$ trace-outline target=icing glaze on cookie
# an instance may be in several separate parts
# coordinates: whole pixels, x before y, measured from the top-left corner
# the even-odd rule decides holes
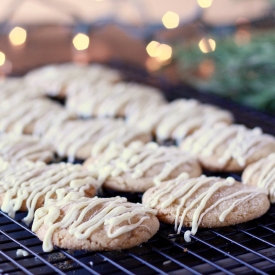
[[[19,163],[16,167],[11,167],[3,172],[1,173],[0,190],[0,194],[4,194],[1,210],[7,213],[12,217],[14,217],[16,211],[20,210],[24,201],[28,210],[28,214],[23,220],[28,224],[32,221],[38,200],[43,196],[44,206],[56,200],[60,200],[69,192],[79,192],[81,196],[85,196],[85,190],[91,189],[91,186],[96,187],[98,182],[93,178],[89,172],[84,170],[82,166],[65,163],[47,165],[42,162],[38,162],[34,163],[30,162]]]
[[[275,154],[271,154],[266,158],[264,158],[253,164],[247,167],[243,174],[242,180],[243,179],[243,184],[249,184],[253,175],[258,171],[259,175],[257,179],[257,186],[264,189],[268,190],[271,203],[275,203]]]
[[[224,111],[210,105],[202,104],[197,101],[192,99],[188,100],[183,99],[179,99],[169,103],[171,104],[157,106],[144,112],[137,112],[131,116],[127,120],[130,125],[136,125],[142,129],[149,130],[155,132],[156,138],[160,141],[171,139],[178,141],[178,142],[195,130],[207,125],[210,126],[222,121],[228,123],[232,122],[232,116],[228,111]]]
[[[69,234],[74,235],[77,239],[81,240],[89,238],[93,232],[103,225],[109,238],[115,238],[140,226],[142,226],[143,221],[150,218],[149,214],[155,215],[157,211],[140,204],[129,203],[126,198],[119,197],[111,198],[100,198],[96,197],[91,199],[88,198],[72,197],[72,193],[66,196],[63,200],[58,202],[52,206],[42,207],[35,212],[35,217],[32,228],[33,231],[37,231],[43,224],[48,227],[47,231],[44,237],[43,244],[43,249],[46,253],[53,249],[52,238],[54,231],[60,228],[68,228]],[[97,209],[88,220],[83,221],[84,217],[87,213],[87,212],[96,208]],[[65,216],[60,216],[60,209],[65,207],[69,207],[69,209]],[[130,220],[135,216],[141,216],[135,224]],[[122,222],[123,226],[119,226]]]
[[[73,118],[73,117],[58,104],[53,102],[46,99],[33,99],[33,100],[21,102],[14,106],[13,110],[14,111],[10,112],[10,108],[1,109],[0,112],[1,117],[0,120],[0,132],[12,132],[16,134],[23,134],[27,126],[32,125],[34,126],[34,133],[32,134],[38,135],[42,134],[50,125],[54,125],[58,124],[67,119]],[[12,126],[12,129],[9,128]]]
[[[125,116],[129,115],[135,111],[140,107],[144,105],[148,107],[148,102],[155,105],[160,104],[164,102],[160,92],[155,88],[143,85],[124,82],[113,84],[105,82],[98,82],[91,89],[83,88],[78,93],[70,94],[66,104],[66,108],[80,116],[89,117],[93,116],[102,117],[108,117]]]
[[[159,146],[155,143],[151,142],[145,145],[141,142],[133,142],[126,148],[120,145],[114,144],[109,147],[102,155],[97,158],[95,162],[89,164],[87,168],[96,175],[97,173],[99,182],[104,182],[109,176],[116,177],[123,173],[130,173],[133,179],[137,179],[142,177],[144,173],[157,164],[165,164],[164,168],[155,176],[153,180],[155,184],[158,184],[169,176],[174,169],[185,163],[190,163],[194,160],[187,155],[182,154],[177,147],[167,147]]]
[[[68,121],[60,125],[51,127],[48,132],[44,135],[44,139],[52,142],[56,148],[58,153],[61,157],[68,156],[69,161],[74,161],[77,151],[85,145],[90,143],[92,146],[92,151],[87,154],[95,156],[103,152],[111,142],[115,142],[123,144],[128,143],[144,133],[138,129],[132,128],[126,125],[123,120],[101,119],[96,120],[82,121],[83,120]]]
[[[177,200],[180,201],[176,210],[175,225],[175,229],[179,235],[186,215],[190,210],[195,209],[192,219],[192,226],[191,231],[186,231],[184,237],[186,241],[190,241],[190,234],[195,235],[201,222],[203,217],[210,211],[224,201],[236,198],[228,209],[224,210],[219,216],[219,220],[223,222],[228,214],[239,204],[252,199],[260,194],[268,194],[264,189],[244,189],[233,193],[225,197],[219,199],[211,206],[205,209],[205,207],[208,201],[217,191],[223,187],[233,186],[235,184],[235,180],[231,177],[224,179],[213,177],[208,177],[202,176],[198,178],[191,179],[182,184],[183,178],[181,174],[177,179],[169,181],[153,194],[155,195],[148,200],[148,205],[153,208],[157,206],[160,199],[164,196],[169,196],[161,204],[161,208],[167,208]],[[197,190],[206,185],[210,185],[208,184],[213,183],[208,189],[197,197],[186,207],[185,205],[187,200],[195,196]],[[175,188],[180,185],[180,188]]]
[[[11,134],[2,134],[0,137],[0,154],[2,158],[13,163],[20,161],[25,159],[32,160],[44,161],[53,159],[54,155],[54,149],[50,144],[42,143],[40,139],[36,137],[24,135],[19,135],[19,136]]]
[[[239,166],[244,167],[248,158],[268,143],[274,143],[275,141],[273,137],[268,135],[263,134],[260,128],[255,128],[251,130],[242,125],[230,125],[230,126],[221,123],[216,125],[213,127],[206,127],[199,130],[192,135],[187,138],[182,144],[181,148],[185,151],[189,152],[194,155],[205,157],[211,156],[215,151],[221,144],[227,144],[226,148],[218,160],[221,165],[225,166],[232,159],[236,160]]]

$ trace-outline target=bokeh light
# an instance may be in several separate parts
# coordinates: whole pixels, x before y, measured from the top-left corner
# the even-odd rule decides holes
[[[9,35],[9,39],[12,45],[17,46],[21,45],[25,43],[27,37],[27,33],[26,30],[20,27],[16,27],[12,29]]]
[[[169,11],[167,12],[166,12],[162,18],[162,21],[164,25],[167,29],[172,29],[178,27],[179,23],[179,16],[178,14],[174,12]]]
[[[0,66],[4,65],[6,58],[4,53],[0,51]]]
[[[73,42],[72,40],[74,47],[78,50],[84,50],[88,48],[89,46],[89,37],[86,35],[82,33],[78,33],[73,39]]]
[[[172,54],[172,49],[169,45],[165,44],[160,44],[162,45],[159,45],[156,52],[157,54],[157,56],[156,56],[159,61],[165,61],[171,58]]]
[[[212,0],[198,0],[198,3],[201,8],[209,8],[212,4]]]
[[[207,53],[215,51],[216,47],[216,43],[215,40],[214,40],[210,38],[202,38],[198,45],[200,49],[203,53]]]
[[[152,41],[147,45],[146,50],[149,56],[154,57],[158,56],[157,55],[157,48],[159,47],[160,43],[156,41]]]

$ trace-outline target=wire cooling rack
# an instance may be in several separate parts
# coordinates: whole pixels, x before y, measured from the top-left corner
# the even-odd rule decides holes
[[[95,252],[64,250],[56,248],[50,253],[43,252],[41,242],[21,220],[27,214],[23,212],[17,213],[14,220],[4,213],[0,212],[0,274],[18,275],[25,274],[45,275],[60,274],[79,275],[94,274],[111,275],[128,274],[140,274],[144,275],[157,274],[185,275],[190,274],[269,274],[275,272],[275,206],[271,206],[267,214],[255,220],[234,226],[214,229],[200,229],[189,244],[184,241],[183,234],[186,228],[182,228],[182,233],[178,235],[173,231],[173,226],[162,224],[158,233],[146,243],[127,250],[120,250],[109,252]],[[259,126],[267,133],[275,134],[275,119],[268,115],[250,109],[209,94],[204,94],[187,87],[180,86],[172,87],[163,82],[159,82],[167,97],[170,100],[180,97],[193,97],[205,102],[218,105],[233,112],[238,123],[242,123],[250,127]],[[142,71],[127,68],[128,79],[144,82],[152,82],[152,78]],[[131,201],[135,202],[141,199],[141,194],[123,194]],[[28,256],[16,256],[17,249],[22,249],[28,252]],[[240,181],[240,174],[215,174],[213,175],[232,176]],[[118,195],[116,193],[106,190],[106,195]]]

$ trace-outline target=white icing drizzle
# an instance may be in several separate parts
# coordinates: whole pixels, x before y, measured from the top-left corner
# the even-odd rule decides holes
[[[248,158],[268,143],[272,144],[273,142],[275,148],[275,140],[271,135],[262,134],[261,128],[255,128],[251,130],[242,125],[228,125],[220,123],[212,127],[208,127],[202,128],[189,137],[181,144],[181,148],[185,151],[197,156],[207,157],[212,155],[221,144],[226,144],[225,149],[218,161],[224,168],[231,159],[235,159],[239,165],[239,166],[244,167]]]
[[[3,159],[12,163],[27,159],[28,160],[33,160],[44,161],[53,159],[54,155],[54,148],[49,144],[44,143],[40,141],[40,139],[35,137],[23,135],[19,135],[19,136],[11,134],[2,134],[0,137],[0,155]]]
[[[179,234],[184,223],[186,216],[189,211],[194,210],[192,217],[192,226],[191,231],[187,230],[185,233],[184,237],[186,241],[190,241],[190,234],[195,235],[204,216],[221,203],[235,198],[235,199],[230,206],[220,214],[219,219],[222,223],[226,217],[236,206],[261,194],[267,194],[266,190],[253,188],[239,190],[224,197],[219,199],[212,205],[206,208],[205,208],[210,198],[219,190],[224,187],[234,186],[235,180],[230,177],[223,179],[215,177],[209,177],[201,176],[200,178],[196,178],[184,181],[181,177],[174,180],[169,181],[165,184],[159,187],[149,200],[148,205],[153,208],[157,206],[162,197],[166,196],[165,200],[163,200],[160,206],[162,209],[168,207],[176,201],[178,200],[175,219],[175,230]],[[206,190],[198,196],[195,195],[198,189],[206,187]],[[187,206],[186,203],[193,197],[194,198]]]
[[[63,157],[68,156],[70,162],[74,161],[76,155],[79,150],[86,146],[92,151],[85,150],[87,155],[82,158],[88,158],[91,154],[95,156],[103,152],[111,142],[121,143],[127,145],[130,141],[137,140],[139,136],[144,134],[144,132],[126,125],[123,120],[102,119],[83,121],[81,120],[67,121],[57,126],[56,125],[50,128],[43,137],[43,139],[53,144],[57,150],[58,154]]]
[[[72,116],[58,104],[49,100],[41,98],[42,99],[34,99],[29,101],[23,100],[14,106],[11,113],[9,108],[0,109],[0,132],[12,132],[18,134],[23,134],[28,126],[33,125],[34,129],[34,134],[41,135],[47,129],[52,125],[60,124],[62,121],[67,120],[72,118]]]
[[[179,142],[194,131],[202,127],[211,126],[218,122],[230,123],[232,120],[232,115],[227,111],[221,110],[213,106],[202,104],[197,101],[192,99],[188,100],[182,99],[178,99],[166,105],[158,105],[153,108],[132,114],[127,120],[130,125],[135,125],[140,128],[148,131],[149,130],[156,134],[157,140],[161,141],[169,139],[173,139]]]
[[[268,190],[271,203],[275,203],[275,153],[271,154],[266,158],[264,158],[255,163],[254,163],[247,167],[243,174],[242,179],[244,184],[249,184],[252,179],[256,173],[258,173],[258,177],[256,183],[257,186],[264,189]]]
[[[104,82],[100,82],[92,87],[84,87],[76,93],[72,94],[70,93],[65,107],[70,111],[75,113],[80,116],[89,117],[91,116],[106,117],[125,116],[135,111],[141,106],[145,104],[151,103],[149,106],[161,104],[164,102],[162,95],[157,89],[147,86],[133,83],[121,82],[114,84]]]
[[[17,249],[16,254],[18,256],[24,256],[25,257],[29,255],[30,254],[26,251],[22,249]]]
[[[156,211],[146,206],[139,204],[128,203],[126,198],[117,197],[113,198],[100,198],[96,197],[91,199],[87,198],[79,198],[74,201],[69,193],[63,200],[51,206],[42,207],[35,212],[35,216],[32,228],[32,230],[36,232],[41,226],[45,225],[47,229],[43,242],[43,249],[46,253],[53,249],[52,238],[53,232],[59,228],[66,228],[69,234],[80,240],[88,239],[94,231],[98,230],[102,225],[109,238],[115,238],[127,232],[129,232],[142,225],[143,221],[150,218],[149,214],[156,215]],[[61,215],[61,220],[57,221],[60,218],[61,210],[61,209],[68,208],[65,215]],[[84,216],[90,211],[92,211],[91,216],[84,221]],[[138,221],[135,224],[131,219],[136,216],[140,216]]]
[[[159,146],[155,143],[151,142],[144,145],[142,142],[132,142],[129,146],[125,147],[115,144],[110,145],[103,154],[97,157],[96,160],[87,165],[87,169],[97,176],[98,174],[98,180],[103,183],[109,177],[116,177],[124,173],[128,173],[135,179],[141,178],[149,170],[155,165],[160,164],[164,164],[164,168],[159,173],[153,177],[153,183],[158,184],[163,180],[167,178],[176,168],[183,164],[187,164],[188,165],[195,161],[195,160],[184,154],[176,147],[167,147]]]
[[[52,203],[56,200],[61,200],[68,192],[79,192],[81,196],[85,196],[85,190],[89,190],[92,187],[98,187],[98,183],[87,170],[86,172],[81,165],[74,165],[66,163],[63,163],[48,165],[42,162],[30,163],[32,162],[19,163],[16,167],[11,167],[0,174],[1,178],[0,185],[0,193],[5,193],[4,198],[2,203],[1,210],[8,213],[13,218],[16,212],[21,208],[23,203],[26,202],[26,206],[28,210],[28,214],[23,220],[28,224],[32,221],[38,200],[43,198],[44,204],[45,205]]]
[[[81,66],[73,63],[59,64],[45,66],[41,68],[32,71],[27,74],[25,78],[25,82],[30,86],[37,87],[41,88],[44,94],[48,94],[54,96],[58,96],[61,92],[65,92],[67,94],[73,94],[79,92],[79,87],[85,87],[91,89],[96,82],[103,81],[111,83],[120,80],[121,77],[119,72],[114,70],[98,64],[94,64],[87,66]]]

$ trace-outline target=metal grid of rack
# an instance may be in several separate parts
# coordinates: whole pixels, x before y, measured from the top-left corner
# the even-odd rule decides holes
[[[234,226],[214,229],[199,230],[190,243],[184,241],[183,234],[186,229],[182,229],[182,234],[176,235],[171,225],[162,224],[158,233],[146,243],[131,249],[108,252],[95,252],[63,250],[56,248],[50,253],[43,252],[41,242],[21,220],[27,214],[22,212],[16,214],[15,219],[11,218],[4,213],[0,212],[0,274],[8,274],[12,275],[27,274],[43,275],[58,274],[82,275],[89,274],[110,274],[114,275],[123,274],[169,274],[173,275],[202,274],[268,274],[275,271],[275,206],[271,206],[267,214],[255,220]],[[238,123],[242,123],[251,127],[256,126],[262,127],[265,131],[274,135],[275,131],[273,127],[275,119],[265,114],[246,108],[211,95],[201,93],[185,87],[171,87],[163,83],[161,85],[168,99],[172,99],[180,97],[190,97],[197,98],[203,102],[209,102],[231,110],[234,114]],[[130,71],[130,79],[146,82],[147,76],[141,73]],[[125,194],[130,201],[140,201],[141,195]],[[22,249],[28,252],[29,256],[16,256],[17,249]],[[240,180],[240,174],[224,174],[224,176],[232,176]],[[112,192],[107,195],[114,195]]]

